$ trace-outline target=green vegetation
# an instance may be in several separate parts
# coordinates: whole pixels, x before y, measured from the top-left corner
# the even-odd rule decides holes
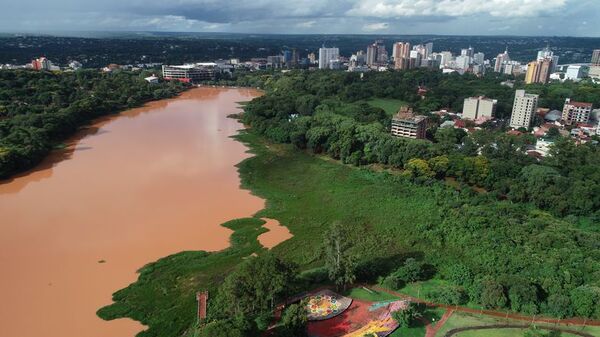
[[[183,90],[184,86],[179,83],[170,83],[150,84],[145,81],[143,73],[119,72],[112,74],[105,74],[95,71],[60,72],[56,73],[20,70],[12,71],[2,70],[0,74],[0,179],[8,177],[15,173],[31,168],[40,161],[53,149],[64,147],[61,141],[72,134],[81,126],[100,116],[118,112],[123,109],[134,107],[151,100],[173,97]]]
[[[497,324],[528,324],[526,322],[508,319],[498,319],[483,315],[484,316],[459,312],[455,312],[438,331],[435,337],[444,337],[447,332],[453,329],[463,327],[486,326]],[[455,335],[458,337],[481,337],[485,336],[512,337],[522,337],[530,329],[491,329],[487,330],[478,330],[461,332]],[[540,327],[547,326],[580,331],[596,336],[600,336],[600,327],[577,327],[560,324],[561,325],[549,324],[535,324]],[[566,337],[575,336],[571,334],[563,333],[560,336]],[[546,330],[540,329],[540,331],[548,332]]]
[[[385,292],[381,292],[371,289],[368,291],[362,288],[351,288],[348,292],[344,293],[346,297],[347,296],[356,299],[367,301],[377,302],[384,301],[396,300],[399,298],[393,295],[392,295]]]
[[[398,99],[384,98],[376,98],[367,101],[367,103],[374,107],[380,108],[384,110],[389,116],[396,114],[401,107],[408,104],[403,101]]]

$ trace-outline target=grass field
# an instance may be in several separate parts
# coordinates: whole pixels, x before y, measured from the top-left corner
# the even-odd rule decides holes
[[[408,104],[401,100],[386,98],[375,98],[370,100],[366,101],[370,105],[381,108],[390,116],[396,114],[401,106]]]
[[[482,326],[496,324],[524,324],[524,321],[498,319],[487,316],[481,316],[474,314],[455,312],[446,322],[436,335],[436,337],[444,337],[447,332],[453,329],[461,327],[478,326]],[[481,330],[467,331],[459,333],[453,336],[462,337],[522,337],[526,329],[492,329],[488,330]],[[567,329],[574,329],[596,336],[600,337],[600,327],[587,327],[581,330],[581,327],[571,327],[560,325],[559,327]],[[571,337],[576,335],[562,333],[560,337]],[[539,324],[539,326],[544,326],[543,324]]]
[[[362,300],[375,302],[382,301],[395,300],[399,298],[393,295],[383,292],[379,292],[371,289],[370,288],[371,292],[367,291],[362,288],[353,288],[348,292],[344,294],[344,295],[352,298]]]

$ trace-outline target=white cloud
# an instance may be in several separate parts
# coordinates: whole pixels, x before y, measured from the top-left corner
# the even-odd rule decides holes
[[[301,22],[296,25],[297,27],[304,28],[310,28],[314,27],[317,22],[314,20],[310,20],[312,21]]]
[[[455,17],[479,14],[487,14],[498,17],[521,17],[536,16],[540,14],[556,10],[561,8],[566,4],[567,0],[459,0],[362,0],[346,13],[349,15],[363,17],[367,16],[385,18],[419,16],[446,16]]]
[[[387,29],[389,26],[389,24],[384,22],[380,23],[377,23],[367,24],[363,26],[363,30],[365,31],[369,31],[370,32],[383,30]]]

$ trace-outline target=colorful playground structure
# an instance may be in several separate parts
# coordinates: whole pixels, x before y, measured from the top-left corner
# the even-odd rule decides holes
[[[398,328],[398,323],[391,317],[391,313],[398,310],[405,310],[408,306],[408,302],[400,300],[381,302],[371,302],[360,300],[353,300],[335,293],[329,290],[323,290],[306,296],[305,299],[309,322],[308,327],[308,334],[312,337],[362,337],[366,335],[384,337],[389,335]]]

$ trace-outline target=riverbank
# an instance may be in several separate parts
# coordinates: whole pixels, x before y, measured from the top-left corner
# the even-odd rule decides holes
[[[163,82],[156,84],[149,84],[141,78],[139,73],[129,72],[119,72],[112,75],[93,70],[83,70],[75,72],[53,72],[17,70],[5,70],[0,75],[0,105],[4,112],[2,116],[2,132],[0,136],[0,179],[6,180],[36,167],[57,147],[61,147],[63,141],[78,132],[80,128],[92,124],[99,117],[113,115],[128,109],[142,106],[149,102],[176,96],[189,87],[179,82]],[[0,181],[1,185],[10,181]]]

